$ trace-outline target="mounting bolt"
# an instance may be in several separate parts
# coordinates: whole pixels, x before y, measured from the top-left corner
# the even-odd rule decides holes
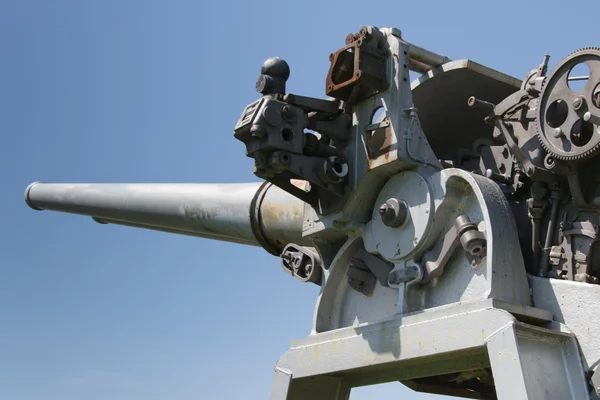
[[[395,228],[400,226],[404,223],[407,218],[408,214],[408,208],[407,204],[403,201],[395,198],[389,198],[385,203],[380,206],[379,211],[382,221],[384,225]]]
[[[308,261],[304,268],[305,274],[308,276],[310,276],[312,272],[313,268],[312,264],[309,262]]]
[[[564,134],[560,127],[556,127],[554,131],[554,134],[553,134],[555,138],[559,138],[563,136],[564,136]]]
[[[290,122],[294,122],[296,120],[296,116],[295,115],[291,109],[289,105],[285,105],[282,109],[282,115],[284,119]]]
[[[575,111],[576,109],[576,111],[582,108],[585,104],[585,100],[583,96],[578,96],[574,98],[572,104]]]
[[[393,269],[388,276],[388,280],[389,284],[396,285],[406,282],[419,282],[423,279],[424,269],[418,264],[410,261],[405,264],[405,267]]]
[[[597,116],[592,114],[589,111],[585,113],[583,118],[585,122],[590,122],[596,125],[600,125],[600,117]]]

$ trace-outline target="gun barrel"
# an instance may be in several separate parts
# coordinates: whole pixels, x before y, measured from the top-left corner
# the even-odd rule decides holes
[[[309,244],[302,236],[303,213],[305,204],[288,193],[269,183],[211,184],[53,184],[36,182],[29,185],[25,192],[25,202],[34,210],[49,210],[90,216],[97,222],[123,225],[262,247],[276,256],[288,243]]]

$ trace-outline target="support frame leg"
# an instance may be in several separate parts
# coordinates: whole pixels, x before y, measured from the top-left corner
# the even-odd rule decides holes
[[[270,400],[349,400],[351,388],[343,379],[329,376],[316,376],[293,380],[291,371],[276,367]]]
[[[348,400],[351,388],[395,381],[406,381],[484,369],[492,372],[498,400],[531,399],[589,399],[589,389],[575,336],[563,325],[555,323],[542,327],[520,322],[507,311],[493,307],[490,302],[456,306],[452,309],[441,309],[396,318],[381,322],[320,333],[295,342],[279,361],[275,371],[271,400]],[[453,387],[447,385],[439,387],[436,393]]]
[[[587,389],[580,356],[577,344],[572,336],[558,336],[550,331],[519,323],[514,323],[507,326],[487,338],[488,353],[498,399],[589,399],[589,393]]]

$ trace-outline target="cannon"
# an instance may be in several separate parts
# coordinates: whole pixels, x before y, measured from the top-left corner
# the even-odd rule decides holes
[[[278,257],[283,271],[300,281],[320,286],[310,336],[293,342],[275,366],[271,399],[348,399],[351,388],[396,380],[418,391],[472,398],[501,399],[596,399],[600,392],[600,349],[594,337],[600,332],[600,322],[594,316],[600,302],[600,262],[597,237],[600,220],[600,164],[596,158],[600,152],[600,49],[583,48],[567,56],[548,72],[549,55],[520,80],[467,59],[454,60],[405,41],[399,29],[367,26],[346,37],[344,46],[329,55],[330,67],[325,80],[325,100],[285,92],[291,68],[279,57],[264,62],[255,88],[262,95],[244,109],[232,132],[254,161],[254,173],[262,182],[247,184],[85,184],[33,183],[26,188],[25,201],[31,208],[87,215],[102,224],[110,223],[257,246]],[[587,76],[573,76],[572,71],[581,64],[590,70]]]

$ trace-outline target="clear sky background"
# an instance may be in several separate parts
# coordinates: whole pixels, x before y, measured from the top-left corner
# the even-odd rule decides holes
[[[0,0],[0,213],[0,399],[41,400],[268,399],[274,365],[291,341],[308,335],[318,287],[302,284],[283,273],[276,258],[257,248],[117,226],[96,224],[90,218],[28,209],[23,200],[23,191],[30,182],[256,182],[242,143],[233,138],[232,130],[245,106],[258,97],[253,88],[263,60],[274,55],[286,58],[292,69],[287,91],[322,98],[330,53],[344,45],[345,36],[365,25],[400,28],[406,40],[456,59],[468,58],[521,79],[542,61],[544,53],[551,53],[551,65],[580,47],[599,46],[597,21],[599,1],[413,1],[258,1]],[[396,383],[354,390],[351,399],[426,399],[435,397],[415,393]]]

